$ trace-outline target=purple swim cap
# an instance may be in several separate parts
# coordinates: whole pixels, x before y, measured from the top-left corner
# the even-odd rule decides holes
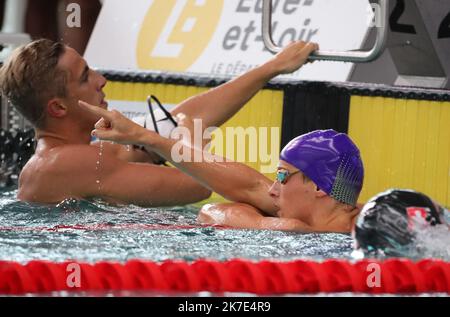
[[[300,136],[294,139],[285,146],[280,155],[280,159],[296,167],[316,184],[319,188],[338,201],[355,207],[362,187],[364,175],[364,170],[359,150],[347,135],[333,130],[318,130]]]

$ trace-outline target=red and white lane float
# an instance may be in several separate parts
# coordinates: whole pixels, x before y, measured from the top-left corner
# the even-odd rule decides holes
[[[32,261],[26,264],[21,264],[16,262],[0,261],[0,294],[7,295],[14,294],[45,293],[59,291],[116,291],[121,290],[136,291],[195,292],[206,291],[215,293],[228,292],[243,292],[261,295],[280,294],[303,294],[347,292],[380,294],[385,293],[393,294],[436,293],[450,293],[450,262],[427,259],[416,262],[405,259],[391,259],[383,261],[367,260],[352,262],[341,260],[328,260],[321,262],[302,260],[287,262],[264,261],[256,262],[238,259],[221,262],[212,260],[198,260],[194,262],[175,261],[171,260],[158,263],[141,260],[131,260],[125,263],[109,262],[88,263],[72,262],[57,263],[45,261]]]

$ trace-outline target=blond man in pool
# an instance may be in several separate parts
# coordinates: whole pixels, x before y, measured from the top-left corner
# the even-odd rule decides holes
[[[204,158],[193,162],[172,158],[172,150],[180,141],[164,138],[135,124],[119,113],[105,110],[80,101],[80,105],[89,112],[103,118],[96,123],[93,134],[103,140],[112,140],[124,144],[138,144],[158,153],[184,172],[195,178],[206,187],[234,202],[229,204],[205,205],[199,213],[199,222],[224,225],[233,227],[255,229],[270,229],[309,232],[351,232],[360,210],[356,203],[362,187],[364,173],[363,165],[358,148],[347,135],[330,130],[319,130],[295,138],[281,152],[276,182],[274,182],[244,164],[226,161],[220,157],[214,157],[189,143],[184,143],[184,151],[192,151],[191,157]],[[189,117],[180,115],[180,124],[192,130],[192,121]]]
[[[33,125],[36,131],[37,145],[35,154],[22,170],[19,181],[18,200],[42,203],[56,203],[68,198],[87,198],[96,197],[113,202],[150,206],[182,205],[199,201],[209,197],[211,192],[189,176],[176,169],[152,164],[159,157],[138,150],[128,151],[122,146],[105,143],[100,151],[98,144],[91,144],[90,131],[100,116],[82,110],[78,104],[78,100],[84,100],[102,109],[108,108],[103,89],[107,82],[103,76],[89,68],[85,60],[73,49],[65,45],[47,40],[38,40],[16,50],[2,68],[0,73],[1,91]],[[319,48],[314,43],[294,42],[273,58],[264,64],[225,84],[181,103],[172,111],[172,115],[183,113],[202,120],[205,126],[219,126],[231,117],[271,79],[280,74],[294,72],[305,63],[310,53]]]

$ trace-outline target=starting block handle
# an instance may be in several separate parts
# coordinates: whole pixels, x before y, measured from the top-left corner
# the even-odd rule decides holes
[[[359,63],[371,62],[379,57],[383,52],[385,48],[387,39],[388,28],[389,4],[389,0],[377,0],[378,3],[376,7],[379,12],[375,12],[377,33],[376,41],[373,48],[368,51],[359,50],[345,51],[329,51],[319,50],[313,53],[309,58],[311,60],[318,60],[337,61]],[[272,0],[263,0],[262,30],[263,40],[266,47],[269,51],[275,54],[281,51],[282,47],[276,45],[272,38]]]

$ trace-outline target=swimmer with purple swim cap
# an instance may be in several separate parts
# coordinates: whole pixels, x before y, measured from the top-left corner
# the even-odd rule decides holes
[[[280,162],[277,171],[277,179],[270,188],[269,193],[279,208],[278,215],[284,218],[298,219],[321,231],[340,231],[347,232],[351,230],[352,224],[359,211],[356,204],[363,185],[364,170],[359,150],[346,134],[338,133],[333,130],[319,130],[297,137],[285,146],[280,155]],[[295,177],[298,173],[297,180],[292,180],[293,185],[289,186],[288,177]]]
[[[346,134],[338,133],[333,130],[319,130],[298,137],[292,140],[282,151],[280,155],[281,160],[294,166],[317,185],[316,186],[338,201],[345,204],[355,206],[363,184],[364,172],[363,164],[360,155],[359,150]],[[277,175],[277,180],[282,184],[284,177],[279,168]]]

